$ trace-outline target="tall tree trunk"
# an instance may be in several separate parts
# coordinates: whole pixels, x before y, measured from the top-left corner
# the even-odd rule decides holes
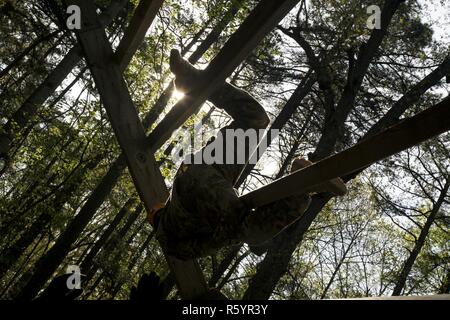
[[[347,82],[344,88],[340,99],[335,108],[335,110],[326,120],[322,134],[315,150],[310,156],[310,160],[315,161],[321,160],[329,155],[334,151],[336,144],[343,136],[345,123],[349,115],[354,108],[354,104],[357,94],[360,89],[369,67],[377,53],[387,33],[390,24],[394,15],[397,11],[404,0],[385,0],[381,13],[381,28],[373,30],[368,41],[361,46],[356,61],[350,61]],[[349,59],[355,59],[352,55]]]
[[[439,198],[433,207],[427,219],[413,248],[403,266],[398,277],[394,287],[392,295],[397,296],[401,295],[406,283],[407,278],[419,254],[425,243],[426,238],[435,219],[447,194],[450,184],[449,182],[447,182],[440,194]]]
[[[109,188],[110,180],[118,178],[113,174],[107,179],[103,179],[97,187],[96,197],[89,197],[85,204],[79,212],[57,239],[55,243],[47,253],[39,259],[36,264],[34,274],[25,286],[19,297],[26,300],[32,299],[56,270],[65,257],[70,251],[72,246],[92,218],[96,211],[94,208],[98,208],[109,194],[112,188]]]
[[[284,106],[271,125],[267,132],[267,140],[266,145],[269,146],[276,137],[272,134],[274,130],[282,130],[295,113],[295,112],[302,101],[311,91],[313,86],[316,81],[316,77],[309,72],[302,80],[297,87],[294,92]],[[256,165],[256,163],[251,164],[247,163],[237,181],[236,182],[235,187],[239,187],[245,180],[251,172]],[[262,154],[258,154],[257,161],[261,158]]]
[[[322,209],[331,197],[327,197],[322,195],[316,195],[313,199],[307,211],[294,224],[287,228],[270,243],[269,248],[265,257],[257,266],[257,271],[250,281],[249,286],[243,296],[243,300],[268,300],[280,278],[286,273],[289,263],[292,254],[302,239],[303,235],[309,227],[317,215]]]
[[[137,263],[140,257],[146,248],[148,248],[149,245],[151,241],[154,237],[156,233],[154,229],[148,236],[141,246],[140,246],[139,250],[135,253],[128,266],[128,270],[131,272]]]
[[[104,246],[109,239],[112,234],[123,219],[127,213],[129,213],[136,200],[134,198],[130,198],[125,204],[119,211],[112,221],[104,231],[100,237],[89,251],[89,252],[82,262],[80,268],[83,273],[87,273],[91,269],[92,265],[94,259],[98,253]]]
[[[232,274],[236,271],[243,259],[245,259],[250,253],[250,251],[247,251],[242,254],[242,255],[238,257],[228,271],[223,277],[219,284],[217,285],[217,289],[220,290],[222,289],[224,285],[228,282]]]
[[[9,280],[0,293],[0,297],[3,297],[9,290],[12,285],[19,279],[21,272],[25,269],[29,262],[31,258],[34,254],[39,245],[39,244],[44,237],[44,234],[41,234],[37,239],[34,244],[34,245],[30,250],[30,251],[27,255],[23,260],[23,261],[12,277]]]
[[[286,172],[288,167],[292,162],[298,149],[303,138],[309,126],[313,113],[313,109],[311,109],[308,114],[300,131],[298,135],[296,135],[296,139],[294,143],[282,165],[278,173],[274,179],[278,179],[282,177]]]
[[[41,213],[28,229],[24,231],[20,237],[10,246],[2,251],[0,255],[0,278],[2,278],[6,271],[19,259],[29,246],[38,236],[48,224],[54,216],[50,213],[46,211]],[[84,165],[81,169],[74,169],[75,176],[68,180],[60,190],[58,190],[53,201],[53,206],[54,212],[60,211],[64,205],[70,198],[71,194],[80,186],[86,173],[90,170],[92,170],[97,166],[100,161],[100,157],[97,158]]]
[[[143,205],[141,203],[134,211],[131,215],[130,213],[124,226],[119,230],[115,236],[111,237],[104,247],[104,252],[109,256],[113,256],[112,259],[119,258],[116,254],[115,250],[119,244],[120,240],[123,239],[132,226],[139,216],[143,209]],[[85,280],[85,283],[88,283],[93,277],[99,268],[99,267],[95,262],[87,272]]]
[[[105,251],[108,255],[108,259],[115,260],[121,259],[120,254],[116,249],[121,241],[125,236],[128,232],[141,213],[143,209],[143,205],[141,203],[136,209],[133,214],[129,215],[126,223],[116,236],[111,239],[105,246]],[[112,300],[119,291],[123,282],[121,279],[116,279],[117,285],[115,285],[110,294]],[[95,263],[89,272],[86,277],[85,282],[86,284],[94,275],[99,268]],[[124,244],[125,247],[128,247],[133,239],[135,235],[131,235],[127,241]],[[107,274],[104,270],[102,274]],[[139,227],[136,229],[140,229]]]
[[[103,273],[99,275],[92,286],[88,289],[87,293],[85,294],[84,295],[85,298],[91,296],[102,280],[103,280],[104,275]]]
[[[14,58],[14,59],[10,64],[0,71],[0,79],[5,76],[8,72],[19,64],[21,60],[40,44],[44,42],[49,40],[55,36],[61,31],[58,30],[44,36],[38,38],[31,43],[27,48]]]
[[[450,270],[449,268],[443,282],[438,291],[439,294],[450,294]]]
[[[208,282],[208,286],[213,288],[224,274],[227,269],[228,269],[232,262],[236,257],[240,250],[242,246],[238,245],[230,248],[221,261],[217,268],[213,273],[210,278]]]
[[[42,105],[55,91],[62,82],[79,62],[81,58],[81,50],[79,47],[75,47],[69,51],[69,52],[52,72],[22,105],[19,109],[15,111],[7,123],[3,126],[3,130],[0,136],[0,158],[7,158],[14,138],[28,123],[30,120],[36,113],[40,105]]]
[[[223,17],[212,30],[205,39],[198,47],[195,51],[189,58],[189,62],[195,64],[204,54],[211,46],[213,44],[216,42],[220,35],[228,25],[236,16],[243,3],[243,0],[237,0],[239,1],[234,1],[229,9],[224,15]]]
[[[352,238],[350,243],[346,249],[341,257],[326,286],[324,290],[321,295],[320,299],[324,299],[325,298],[327,294],[329,289],[334,281],[334,280],[346,258],[352,247],[354,242],[357,238],[359,234],[359,232],[357,232]]]

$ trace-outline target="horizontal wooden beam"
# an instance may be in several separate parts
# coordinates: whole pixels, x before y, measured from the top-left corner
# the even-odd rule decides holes
[[[450,130],[450,98],[447,98],[438,104],[375,135],[342,152],[324,159],[307,168],[292,173],[248,194],[241,196],[242,200],[252,207],[258,207],[295,194],[300,194],[328,180],[338,177],[342,177],[409,148],[440,134]]]
[[[121,70],[124,70],[128,65],[132,58],[143,41],[147,32],[155,18],[162,5],[165,0],[141,0],[135,11],[130,23],[116,51],[116,60]]]
[[[230,38],[221,50],[204,71],[204,74],[197,88],[188,94],[173,107],[159,124],[155,128],[149,136],[148,141],[152,146],[152,150],[155,151],[160,148],[185,121],[193,114],[197,112],[200,107],[215,90],[220,86],[257,46],[270,31],[275,28],[281,20],[298,2],[298,0],[261,0],[256,7],[249,15],[238,29]]]

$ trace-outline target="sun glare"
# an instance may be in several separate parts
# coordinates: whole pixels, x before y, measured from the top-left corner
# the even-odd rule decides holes
[[[175,89],[173,92],[172,97],[178,100],[181,100],[185,95],[184,93]]]

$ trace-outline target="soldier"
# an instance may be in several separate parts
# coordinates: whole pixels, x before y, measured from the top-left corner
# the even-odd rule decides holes
[[[208,255],[223,247],[244,242],[252,246],[260,244],[269,240],[294,221],[308,208],[310,201],[310,194],[296,195],[259,208],[249,208],[239,198],[233,186],[245,165],[241,163],[227,164],[223,160],[223,164],[182,164],[176,174],[171,194],[166,204],[155,207],[148,215],[148,220],[157,230],[157,238],[167,253],[184,260]],[[213,139],[199,152],[204,152],[205,148],[214,143],[224,146],[228,143],[238,143],[234,141],[227,141],[225,130],[230,129],[265,129],[269,123],[269,119],[263,107],[248,93],[226,82],[208,98],[216,107],[224,110],[234,119],[230,125],[220,130],[223,139],[217,141]],[[171,71],[176,75],[175,85],[177,89],[188,95],[193,92],[200,80],[202,72],[183,59],[177,50],[172,50],[170,60]],[[340,195],[346,193],[345,184],[339,179],[334,179],[313,191],[329,191]],[[291,170],[297,170],[312,164],[306,159],[297,159],[293,162]],[[246,139],[245,143],[246,151],[251,147]],[[251,152],[246,152],[244,159],[248,160]],[[234,152],[238,152],[238,148],[234,148]],[[235,154],[234,159],[239,155]]]

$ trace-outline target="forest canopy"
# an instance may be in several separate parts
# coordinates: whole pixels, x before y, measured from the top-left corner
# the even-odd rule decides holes
[[[142,275],[157,272],[164,286],[164,298],[177,300],[180,296],[152,227],[146,220],[145,207],[138,194],[124,156],[75,33],[67,28],[67,6],[60,0],[0,0],[0,299],[16,299],[31,282],[40,279],[35,294],[41,293],[55,277],[66,273],[68,267],[79,266],[83,274],[83,291],[79,300],[128,299]],[[246,194],[285,176],[293,159],[303,157],[318,161],[348,148],[379,132],[437,104],[449,95],[450,83],[450,2],[442,0],[300,0],[297,4],[228,77],[228,82],[248,92],[261,103],[270,117],[271,126],[281,130],[257,164],[246,168],[237,186],[239,194]],[[308,209],[300,219],[257,250],[245,244],[223,248],[214,254],[198,260],[209,286],[221,290],[229,299],[320,299],[404,295],[450,294],[450,136],[447,132],[343,178],[349,191],[345,198],[315,193]],[[205,69],[258,4],[256,0],[165,0],[132,59],[120,68],[146,134],[150,134],[185,94],[174,89],[169,63],[171,49],[177,49],[199,69]],[[208,101],[155,151],[156,162],[169,191],[179,164],[180,146],[186,137],[194,139],[199,130],[208,138],[230,122],[230,116]],[[117,50],[141,1],[135,0],[95,0],[97,8],[113,50]],[[382,31],[373,26],[374,13],[366,9],[371,6],[381,8]]]

